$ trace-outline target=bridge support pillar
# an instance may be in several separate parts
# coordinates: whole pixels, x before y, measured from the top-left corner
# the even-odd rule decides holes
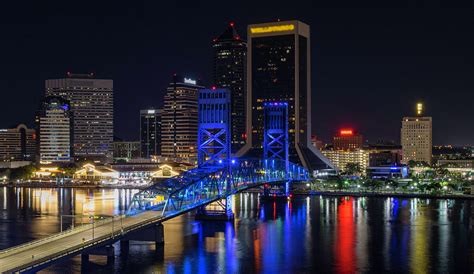
[[[120,242],[120,255],[123,256],[128,256],[129,252],[129,248],[130,242],[129,240],[121,239]]]
[[[290,197],[290,181],[286,181],[285,184],[285,194],[287,198]]]
[[[155,225],[155,244],[156,250],[158,250],[163,246],[165,242],[164,241],[164,227],[162,223],[160,223]]]
[[[204,206],[198,209],[196,213],[195,218],[197,220],[223,221],[229,221],[234,220],[234,214],[232,208],[232,196],[229,195],[224,199],[211,204],[207,206]]]
[[[81,256],[81,265],[84,266],[88,264],[89,262],[89,254],[87,253],[82,253]]]
[[[128,234],[125,238],[120,240],[121,254],[128,255],[129,247],[129,240],[136,241],[155,242],[155,246],[157,250],[161,248],[161,250],[165,242],[164,239],[164,227],[162,223],[156,223],[158,224],[151,225],[138,231],[133,232]]]

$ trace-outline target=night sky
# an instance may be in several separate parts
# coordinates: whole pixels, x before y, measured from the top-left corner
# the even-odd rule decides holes
[[[444,6],[438,1],[394,1],[392,6],[388,1],[377,1],[362,7],[358,1],[295,1],[253,1],[253,5],[239,5],[240,1],[199,1],[165,4],[161,1],[125,1],[91,1],[9,1],[0,5],[0,127],[7,127],[23,121],[32,126],[34,114],[43,92],[45,79],[64,77],[67,71],[78,73],[94,72],[101,78],[114,79],[115,105],[115,135],[128,140],[138,139],[139,109],[161,105],[163,95],[173,73],[200,79],[206,84],[211,84],[212,59],[211,40],[224,30],[228,22],[234,21],[242,37],[246,36],[246,24],[278,20],[297,19],[311,25],[312,58],[313,132],[326,141],[340,128],[349,126],[355,128],[373,142],[381,139],[399,141],[401,120],[404,115],[413,115],[416,101],[424,101],[427,114],[433,116],[434,144],[474,145],[474,2],[463,2],[471,6],[457,7]]]

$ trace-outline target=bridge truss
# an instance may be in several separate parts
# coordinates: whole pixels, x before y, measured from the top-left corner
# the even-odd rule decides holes
[[[307,170],[301,166],[279,159],[237,159],[229,161],[219,168],[211,167],[202,167],[186,172],[179,176],[171,178],[156,184],[136,194],[128,211],[129,216],[145,211],[153,210],[158,212],[162,217],[168,218],[228,197],[241,191],[268,183],[270,184],[283,183],[290,181],[305,181],[309,180],[309,174]],[[169,189],[170,186],[174,186],[174,190]]]

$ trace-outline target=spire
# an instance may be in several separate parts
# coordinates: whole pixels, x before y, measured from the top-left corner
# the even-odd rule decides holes
[[[234,22],[230,22],[227,27],[223,33],[213,40],[215,42],[231,40],[241,40],[240,36],[237,32],[234,26],[235,26],[235,24]]]

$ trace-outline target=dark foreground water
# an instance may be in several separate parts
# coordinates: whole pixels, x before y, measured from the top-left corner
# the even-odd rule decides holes
[[[296,197],[290,202],[259,202],[256,194],[239,194],[233,199],[236,216],[235,223],[195,221],[191,213],[165,223],[165,247],[156,251],[154,243],[132,242],[129,257],[120,257],[120,248],[116,247],[116,259],[114,265],[106,266],[104,257],[90,256],[94,265],[87,272],[158,273],[304,273],[337,272],[341,273],[362,272],[414,272],[418,273],[435,272],[470,273],[474,270],[474,232],[470,228],[474,211],[474,201],[420,199],[374,198]],[[115,190],[0,188],[0,249],[49,235],[60,230],[60,214],[119,214],[127,207],[135,190]],[[80,256],[47,268],[44,272],[68,273],[81,271]],[[64,216],[64,227],[71,225],[71,220]]]

